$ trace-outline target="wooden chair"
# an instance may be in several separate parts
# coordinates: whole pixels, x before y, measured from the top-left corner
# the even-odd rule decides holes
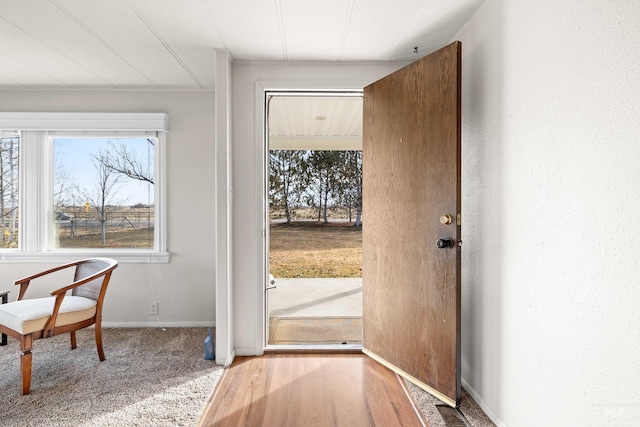
[[[101,320],[103,301],[112,272],[118,265],[116,260],[105,258],[90,258],[62,265],[16,281],[14,285],[21,285],[17,301],[0,305],[0,331],[20,341],[20,369],[23,395],[29,394],[31,377],[33,341],[65,333],[70,333],[71,349],[76,349],[76,331],[95,324],[95,338],[100,361],[104,361],[105,357],[102,345]],[[73,283],[51,292],[52,297],[23,299],[26,291],[31,281],[70,267],[75,267]],[[66,294],[71,289],[71,295]]]

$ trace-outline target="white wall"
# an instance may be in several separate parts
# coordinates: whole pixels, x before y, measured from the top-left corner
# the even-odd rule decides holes
[[[396,70],[406,64],[394,63],[238,63],[234,63],[233,165],[233,255],[235,343],[236,355],[262,354],[263,348],[264,306],[262,301],[263,265],[266,255],[263,244],[264,212],[262,183],[264,175],[263,120],[260,106],[262,101],[256,97],[257,88],[278,89],[286,88],[299,89],[338,89],[342,88],[361,89],[366,85]]]
[[[215,317],[214,283],[216,271],[212,243],[215,239],[213,214],[214,210],[214,92],[143,91],[0,91],[0,111],[77,112],[163,112],[169,114],[169,131],[167,135],[167,190],[167,209],[168,249],[172,255],[168,264],[121,264],[114,274],[107,293],[103,315],[104,325],[134,326],[138,325],[161,326],[213,325]],[[13,289],[9,300],[14,300],[17,294],[12,283],[15,279],[48,268],[47,264],[0,263],[0,288]],[[149,316],[149,305],[153,298],[159,302],[159,316]]]
[[[640,210],[640,7],[637,1],[572,0],[558,1],[488,0],[456,36],[463,44],[463,380],[500,426],[621,426],[640,425],[640,224],[637,217]]]

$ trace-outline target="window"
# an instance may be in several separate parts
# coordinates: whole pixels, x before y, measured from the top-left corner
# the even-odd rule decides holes
[[[29,259],[63,260],[88,256],[116,256],[122,261],[167,262],[164,213],[164,144],[167,118],[165,114],[17,113],[0,113],[0,128],[22,129],[18,131],[0,131],[0,211],[3,220],[0,224],[0,260]]]
[[[90,136],[60,136],[50,137],[53,154],[53,216],[53,248],[133,248],[154,249],[154,158],[157,141],[156,136],[119,136],[111,137],[94,135]]]

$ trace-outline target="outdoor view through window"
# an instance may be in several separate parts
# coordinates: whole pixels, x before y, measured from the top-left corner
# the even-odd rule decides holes
[[[270,273],[279,278],[348,278],[361,277],[362,253],[362,152],[357,150],[342,151],[334,150],[270,150],[269,188],[270,216]]]
[[[145,137],[53,137],[53,194],[54,248],[135,248],[146,249],[154,247],[154,158],[156,139]]]
[[[0,228],[0,248],[18,248],[18,230],[19,172],[19,132],[2,130],[0,133],[0,211],[2,215],[2,220]]]

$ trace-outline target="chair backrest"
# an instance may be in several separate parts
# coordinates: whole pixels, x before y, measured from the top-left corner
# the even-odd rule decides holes
[[[93,258],[80,261],[76,266],[74,281],[78,281],[97,273],[100,271],[117,265],[117,261],[106,258]],[[84,297],[98,301],[102,286],[106,276],[102,275],[97,278],[78,287],[72,290],[72,295]]]

